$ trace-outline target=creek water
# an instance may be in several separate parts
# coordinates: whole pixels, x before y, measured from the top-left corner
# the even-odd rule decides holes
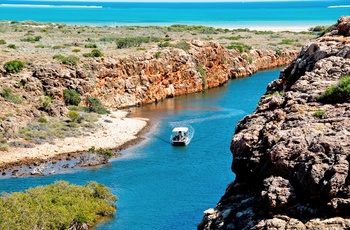
[[[237,122],[246,115],[253,112],[268,83],[279,77],[279,69],[275,69],[258,73],[248,78],[232,80],[223,86],[200,93],[192,94],[165,100],[159,103],[131,109],[132,116],[149,118],[152,125],[149,132],[141,143],[122,152],[122,157],[115,159],[109,164],[94,168],[77,169],[58,174],[41,177],[7,178],[0,180],[0,190],[5,192],[22,191],[30,187],[49,184],[57,180],[65,180],[75,184],[83,185],[88,181],[96,181],[111,188],[111,192],[118,197],[116,217],[98,225],[95,229],[123,229],[140,230],[157,229],[161,230],[172,229],[182,230],[196,229],[206,209],[214,207],[224,193],[227,185],[235,179],[235,175],[231,171],[232,156],[230,152],[230,142]],[[189,145],[184,147],[175,147],[171,145],[170,134],[174,126],[189,126],[193,136]]]

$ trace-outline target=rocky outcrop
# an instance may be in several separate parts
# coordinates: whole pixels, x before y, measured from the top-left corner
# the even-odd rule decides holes
[[[284,65],[291,61],[297,53],[286,51],[281,55],[277,55],[275,51],[266,51],[252,50],[247,53],[242,54],[234,50],[228,50],[218,43],[210,42],[192,41],[189,51],[173,48],[168,48],[155,52],[150,51],[138,56],[132,56],[126,59],[117,59],[109,57],[87,59],[76,67],[69,67],[50,63],[46,65],[31,66],[32,73],[21,81],[31,90],[43,91],[57,99],[62,99],[62,93],[65,88],[76,89],[81,95],[98,97],[106,107],[126,107],[145,104],[162,100],[168,97],[197,92],[224,84],[229,79],[251,75],[259,70]]]
[[[266,94],[262,96],[258,107],[254,113],[245,117],[238,123],[231,144],[231,151],[233,155],[232,170],[236,175],[235,181],[230,184],[216,207],[206,211],[202,221],[199,225],[199,229],[350,229],[349,213],[350,209],[350,177],[349,173],[350,149],[350,100],[341,103],[325,104],[320,102],[318,98],[327,88],[337,85],[340,78],[346,75],[350,75],[350,17],[343,17],[339,19],[337,28],[314,42],[306,45],[292,63],[281,72],[280,78],[269,85]]]
[[[125,58],[106,57],[98,58],[84,58],[77,66],[63,65],[51,60],[37,62],[33,61],[26,64],[26,69],[17,74],[7,75],[4,70],[3,77],[0,77],[0,84],[11,89],[13,93],[23,98],[22,104],[15,104],[0,97],[0,101],[3,109],[0,113],[0,117],[9,119],[0,119],[0,134],[5,133],[6,137],[15,133],[19,126],[25,125],[28,121],[41,116],[65,116],[67,110],[63,101],[63,89],[76,89],[82,96],[82,106],[86,97],[96,97],[108,108],[120,108],[141,105],[160,101],[166,98],[190,93],[199,92],[209,88],[216,87],[225,83],[231,78],[237,78],[251,75],[259,70],[276,67],[287,64],[297,55],[297,51],[283,51],[280,55],[271,50],[251,50],[245,53],[241,53],[235,50],[229,50],[217,43],[213,42],[192,41],[188,50],[173,48],[155,48],[136,56]],[[45,105],[45,95],[51,97],[53,101]],[[16,111],[22,116],[8,116]]]

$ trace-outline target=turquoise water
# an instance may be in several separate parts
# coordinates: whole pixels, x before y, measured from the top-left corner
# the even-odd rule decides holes
[[[41,177],[16,178],[0,180],[0,191],[12,192],[21,191],[30,187],[51,183],[57,180],[66,180],[72,183],[82,185],[89,181],[93,180],[111,187],[112,193],[118,196],[119,200],[117,201],[118,211],[115,218],[100,225],[96,229],[163,230],[171,229],[184,230],[195,229],[203,215],[203,211],[216,205],[223,194],[228,184],[234,180],[235,176],[230,170],[232,158],[229,148],[236,123],[245,115],[253,112],[261,95],[266,91],[267,84],[279,76],[279,70],[272,70],[259,73],[244,79],[233,80],[223,86],[200,93],[165,100],[156,104],[132,109],[132,115],[150,118],[153,125],[145,140],[139,144],[122,152],[122,157],[115,160],[109,164],[97,168],[72,171],[68,173]],[[194,133],[190,145],[183,147],[172,147],[170,140],[171,129],[178,125],[188,125]]]
[[[204,25],[218,27],[231,28],[255,26],[264,26],[285,27],[306,25],[310,26],[321,25],[329,25],[334,24],[339,17],[344,15],[348,15],[350,11],[350,5],[348,0],[314,1],[261,2],[254,2],[208,3],[131,3],[126,2],[122,3],[110,2],[90,2],[20,1],[5,0],[0,2],[0,20],[32,20],[40,22],[56,22],[95,25],[108,25],[112,26],[125,25],[170,25],[175,24]]]

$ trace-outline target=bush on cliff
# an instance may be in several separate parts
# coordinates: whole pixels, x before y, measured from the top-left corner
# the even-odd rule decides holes
[[[146,37],[131,37],[121,38],[116,40],[117,47],[118,49],[134,47],[138,47],[143,43],[157,42],[161,41],[161,38],[149,36],[144,36]]]
[[[24,65],[25,63],[19,60],[14,60],[10,61],[4,64],[4,68],[6,71],[7,72],[12,72],[19,73],[24,67]]]
[[[10,102],[12,102],[16,104],[20,104],[22,101],[20,97],[18,95],[14,94],[13,93],[11,89],[7,87],[5,87],[0,94],[4,99]]]
[[[339,82],[336,86],[332,86],[329,88],[323,93],[318,97],[318,101],[329,104],[338,103],[350,102],[350,76],[346,75],[341,78]]]
[[[161,42],[157,45],[162,48],[168,47],[172,47],[185,50],[186,51],[190,49],[190,44],[189,44],[185,41],[181,41],[175,44],[173,44],[168,41],[164,42]]]
[[[100,50],[96,49],[92,50],[90,53],[86,53],[82,55],[85,57],[102,57],[103,55],[103,54]]]
[[[235,43],[231,43],[231,44],[225,47],[228,49],[235,49],[242,53],[243,52],[245,52],[251,50],[252,47],[248,45],[242,43],[234,42]]]
[[[105,108],[104,107],[99,99],[95,97],[88,97],[86,100],[87,106],[88,104],[89,111],[98,113],[99,114],[106,114],[110,112]]]
[[[64,181],[56,181],[55,183],[45,186],[40,186],[35,188],[31,188],[23,192],[15,192],[11,194],[3,193],[0,199],[0,229],[86,229],[87,226],[94,226],[103,216],[113,216],[117,209],[115,204],[117,197],[110,193],[110,189],[96,182],[89,182],[84,186],[74,185]]]
[[[203,88],[206,88],[207,87],[207,83],[206,72],[202,66],[197,66],[196,70],[199,72],[202,78],[202,84]]]
[[[63,64],[78,66],[77,65],[79,61],[79,58],[73,55],[70,55],[66,57],[62,55],[56,55],[52,58],[60,60]]]
[[[65,89],[63,92],[64,100],[67,105],[73,105],[77,106],[81,102],[81,98],[79,93],[74,89]]]
[[[34,37],[29,37],[21,39],[20,40],[20,41],[25,42],[29,42],[33,43],[41,40],[43,38],[40,36],[36,36]]]

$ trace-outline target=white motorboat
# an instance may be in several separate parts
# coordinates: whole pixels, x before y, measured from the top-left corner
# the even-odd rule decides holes
[[[172,143],[175,146],[184,146],[188,144],[189,144],[190,139],[189,136],[189,129],[186,127],[175,127],[172,131],[172,137],[171,135]]]

